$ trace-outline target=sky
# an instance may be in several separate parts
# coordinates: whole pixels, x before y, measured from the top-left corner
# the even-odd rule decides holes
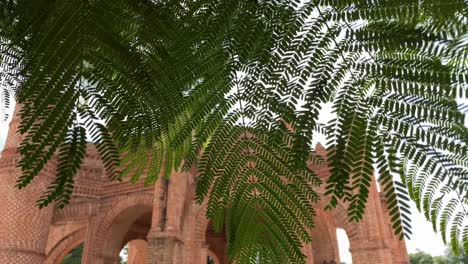
[[[423,215],[417,211],[416,207],[413,202],[412,207],[412,230],[413,234],[410,240],[406,240],[406,243],[409,253],[416,252],[417,249],[424,251],[435,256],[444,254],[445,247],[442,241],[440,234],[436,234],[433,232],[431,223],[427,221]],[[345,233],[344,230],[337,230],[341,261],[345,261],[347,263],[351,263],[351,256],[349,252],[349,242]],[[0,150],[2,150],[7,136],[9,120],[4,121],[2,118],[0,121]],[[324,111],[326,116],[329,109],[325,107]],[[10,114],[10,120],[12,115]]]

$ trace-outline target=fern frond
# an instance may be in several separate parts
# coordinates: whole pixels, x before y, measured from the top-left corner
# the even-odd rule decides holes
[[[466,108],[458,101],[468,95],[466,24],[467,4],[461,0],[408,1],[386,0],[358,0],[264,1],[234,0],[164,1],[97,0],[89,2],[76,0],[56,1],[8,1],[0,3],[0,99],[8,107],[11,93],[22,106],[20,132],[26,136],[19,149],[23,159],[18,163],[23,172],[16,185],[22,188],[32,181],[57,153],[59,172],[39,203],[41,207],[54,202],[60,207],[69,201],[74,174],[79,168],[85,148],[85,129],[95,144],[110,179],[129,177],[133,182],[146,174],[146,184],[154,183],[160,176],[167,179],[173,171],[198,167],[196,202],[208,201],[207,213],[218,231],[226,230],[229,259],[253,264],[257,259],[269,263],[305,263],[300,248],[311,238],[308,232],[313,225],[314,205],[318,198],[315,188],[322,183],[310,167],[313,137],[319,132],[327,137],[327,160],[331,175],[326,181],[327,210],[345,203],[350,220],[357,221],[363,218],[376,164],[395,234],[401,237],[411,234],[408,196],[444,236],[448,235],[454,248],[461,243],[467,248],[466,217],[468,131],[465,126]],[[332,104],[332,118],[324,124],[319,123],[319,114],[324,104]]]

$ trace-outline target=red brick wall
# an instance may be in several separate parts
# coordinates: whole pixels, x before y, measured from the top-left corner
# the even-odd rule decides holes
[[[13,187],[20,172],[16,167],[19,156],[15,151],[21,138],[15,134],[18,120],[14,119],[5,149],[0,159],[0,208],[3,213],[0,216],[0,263],[61,263],[61,259],[76,245],[84,241],[85,245],[83,263],[90,264],[119,263],[118,253],[125,243],[139,236],[148,242],[146,252],[142,243],[132,246],[131,257],[134,263],[163,264],[205,264],[208,254],[215,255],[220,264],[227,263],[225,253],[226,241],[223,236],[213,234],[208,230],[209,222],[205,217],[206,203],[201,205],[195,203],[193,198],[195,171],[191,173],[174,173],[166,185],[160,180],[154,186],[144,187],[143,179],[136,184],[125,182],[108,182],[95,148],[90,144],[85,161],[77,176],[75,191],[70,205],[62,210],[55,210],[51,207],[40,210],[35,206],[35,201],[43,192],[54,174],[53,161],[27,189],[19,191]],[[304,247],[304,253],[309,256],[308,264],[321,264],[325,261],[333,260],[339,264],[338,248],[336,238],[336,228],[344,228],[348,235],[354,264],[378,263],[383,264],[398,264],[409,263],[405,244],[392,235],[387,211],[374,184],[371,188],[366,214],[361,223],[348,223],[345,206],[340,204],[335,211],[322,211],[323,205],[327,202],[325,197],[317,206],[317,228],[311,231],[314,241]],[[329,171],[326,166],[311,166],[322,178],[327,179]],[[146,212],[153,213],[147,220],[141,220],[140,216]],[[134,229],[146,224],[152,227],[143,231]],[[327,152],[318,145],[319,152],[324,156]],[[323,194],[323,188],[318,188],[318,192]],[[135,225],[139,221],[149,221]]]
[[[41,264],[44,262],[50,223],[52,218],[53,210],[53,206],[41,210],[35,205],[35,201],[40,197],[50,181],[54,170],[54,163],[50,162],[40,174],[39,176],[34,179],[28,187],[23,190],[18,190],[15,186],[16,181],[21,172],[17,166],[20,156],[16,149],[21,141],[21,137],[15,133],[19,123],[19,118],[14,118],[10,125],[10,129],[5,148],[1,154],[0,161],[0,210],[2,213],[0,215],[0,263],[16,263]]]

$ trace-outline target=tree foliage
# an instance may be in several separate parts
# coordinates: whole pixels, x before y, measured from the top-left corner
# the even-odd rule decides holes
[[[80,244],[72,250],[69,254],[65,256],[62,262],[62,264],[81,264],[82,262],[83,248],[83,244]]]
[[[468,256],[460,249],[462,253],[457,256],[453,254],[453,251],[449,248],[448,247],[443,256],[432,256],[429,254],[425,252],[419,250],[418,249],[416,253],[411,253],[410,256],[410,263],[413,264],[467,264],[468,262]]]
[[[410,263],[413,264],[435,264],[434,261],[434,257],[429,254],[418,250],[416,253],[414,253],[410,254]],[[442,263],[438,263],[436,264],[440,264]]]
[[[300,245],[311,240],[308,230],[314,225],[314,204],[317,200],[316,185],[325,184],[329,210],[341,202],[346,203],[350,221],[362,220],[375,166],[388,203],[395,233],[401,236],[410,234],[409,197],[457,251],[460,242],[468,252],[468,236],[466,207],[468,160],[467,149],[468,131],[464,124],[467,107],[457,102],[468,97],[467,76],[467,4],[462,0],[257,0],[104,1],[2,0],[0,4],[0,45],[2,98],[8,108],[11,93],[22,106],[20,132],[26,135],[20,147],[22,174],[17,183],[20,188],[27,186],[55,154],[58,159],[57,177],[37,203],[42,207],[51,204],[61,207],[68,203],[73,189],[73,179],[86,152],[86,130],[96,145],[110,179],[129,177],[136,181],[145,171],[147,184],[155,182],[160,174],[168,178],[172,170],[198,167],[196,198],[199,203],[208,198],[207,214],[217,229],[226,228],[229,258],[239,263],[305,263]],[[326,136],[331,177],[324,184],[308,166],[314,135],[324,132]],[[327,124],[318,123],[319,112],[325,103],[332,103],[334,118]]]

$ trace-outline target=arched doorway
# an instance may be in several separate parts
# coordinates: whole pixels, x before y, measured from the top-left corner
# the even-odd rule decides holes
[[[82,258],[77,254],[82,254],[83,245],[85,237],[86,232],[86,228],[85,227],[66,233],[55,242],[48,252],[46,257],[45,264],[62,264],[65,259],[70,259],[71,258],[70,254],[73,254],[73,259]],[[81,263],[81,261],[80,261],[76,263]]]
[[[83,251],[83,242],[76,247],[69,253],[64,257],[61,263],[64,264],[80,264],[81,262]]]
[[[227,242],[225,232],[215,232],[210,221],[206,229],[205,238],[206,244],[208,248],[207,255],[207,264],[222,264],[227,263],[227,257],[226,250]]]
[[[336,230],[335,223],[333,219],[328,213],[321,210],[317,210],[317,214],[315,218],[315,227],[311,231],[312,243],[311,241],[313,264],[333,263],[340,263],[338,248],[338,243],[336,235]]]
[[[138,207],[130,208],[121,214],[112,225],[109,234],[108,239],[105,244],[103,254],[104,264],[114,264],[118,259],[120,262],[120,257],[119,253],[126,244],[129,244],[129,257],[131,252],[131,246],[135,246],[135,241],[141,240],[145,241],[148,233],[151,227],[151,222],[152,212],[147,210],[147,208],[142,208]],[[137,252],[135,252],[133,257],[135,261],[140,260],[136,263],[142,263],[146,256],[140,256],[144,251],[142,250],[140,245]],[[135,250],[136,246],[132,249]]]
[[[210,251],[208,251],[208,255],[207,257],[206,264],[220,264],[220,262],[214,253]]]
[[[351,264],[352,262],[352,256],[350,251],[349,250],[350,246],[350,242],[347,234],[345,230],[341,228],[337,228],[336,232],[338,241],[338,244],[340,259],[342,263]]]
[[[96,236],[98,237],[99,242],[96,246],[95,254],[98,260],[95,264],[117,264],[121,262],[120,253],[123,247],[128,243],[135,240],[146,240],[147,235],[151,227],[152,217],[152,196],[146,195],[139,195],[132,197],[128,197],[124,200],[121,200],[111,208],[102,221]],[[142,250],[139,250],[141,255]]]

